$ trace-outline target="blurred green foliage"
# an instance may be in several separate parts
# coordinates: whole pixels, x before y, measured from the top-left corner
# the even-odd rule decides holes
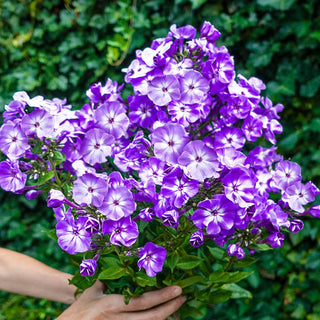
[[[179,26],[191,24],[199,29],[204,20],[211,21],[223,34],[218,44],[226,46],[234,57],[237,71],[247,77],[254,76],[261,78],[267,85],[267,95],[276,103],[284,104],[285,108],[281,115],[284,132],[279,139],[279,153],[301,164],[304,178],[311,179],[319,186],[320,182],[320,12],[319,0],[237,0],[122,0],[118,1],[86,0],[0,0],[0,111],[10,102],[14,91],[25,90],[32,96],[39,94],[50,98],[57,97],[66,98],[77,109],[86,101],[85,90],[94,82],[105,82],[108,77],[123,82],[122,68],[127,67],[133,58],[136,49],[148,46],[155,37],[165,36],[171,24],[175,23]],[[209,312],[208,319],[248,320],[253,319],[267,320],[276,319],[320,319],[320,296],[318,271],[320,267],[319,221],[310,220],[303,231],[291,237],[283,248],[260,254],[258,264],[252,267],[256,272],[242,285],[253,292],[253,299],[236,300],[214,306]],[[26,253],[52,266],[70,272],[74,271],[54,241],[49,239],[43,231],[52,228],[54,223],[52,213],[46,209],[43,200],[26,201],[23,196],[15,196],[0,192],[0,245]],[[65,306],[46,301],[1,293],[0,298],[0,319],[53,319]]]

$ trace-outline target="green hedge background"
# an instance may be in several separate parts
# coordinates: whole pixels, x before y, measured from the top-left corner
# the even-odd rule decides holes
[[[266,94],[276,103],[284,104],[285,108],[281,115],[284,132],[279,139],[279,152],[301,165],[304,178],[320,185],[320,7],[319,0],[236,0],[122,0],[118,1],[88,0],[0,0],[0,113],[11,100],[13,93],[19,90],[27,91],[31,97],[38,94],[51,98],[66,98],[76,109],[86,102],[85,90],[94,82],[105,82],[107,78],[123,82],[121,69],[127,67],[134,56],[136,49],[147,47],[155,37],[165,36],[171,24],[183,25],[191,24],[199,29],[204,20],[211,21],[223,34],[218,44],[226,45],[235,59],[237,71],[247,77],[254,76],[261,78],[267,85]],[[247,320],[300,319],[315,320],[320,319],[320,282],[319,278],[320,258],[320,222],[310,219],[302,232],[290,237],[283,248],[260,254],[258,264],[253,267],[256,272],[241,284],[254,293],[252,300],[233,300],[213,306],[205,319]],[[40,198],[28,202],[23,196],[10,195],[0,191],[0,245],[28,254],[56,268],[69,272],[75,271],[55,242],[49,239],[45,232],[54,226],[53,216]],[[53,319],[67,306],[41,299],[35,299],[17,295],[0,293],[0,320],[27,319]]]

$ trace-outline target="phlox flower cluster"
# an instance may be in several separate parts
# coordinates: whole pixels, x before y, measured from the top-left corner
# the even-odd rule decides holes
[[[139,225],[143,221],[145,228],[154,220],[161,226],[181,231],[180,221],[183,215],[188,224],[188,238],[192,249],[211,242],[226,249],[228,254],[241,259],[249,252],[253,252],[257,244],[268,243],[272,248],[282,246],[285,232],[297,232],[304,227],[300,217],[306,214],[320,217],[320,207],[310,205],[320,191],[312,182],[303,183],[299,164],[284,159],[276,151],[276,134],[283,132],[278,113],[284,108],[281,104],[274,105],[269,98],[260,96],[265,84],[255,76],[248,79],[235,72],[234,60],[225,47],[215,45],[221,33],[207,21],[202,26],[198,38],[196,29],[191,26],[178,27],[174,24],[166,37],[154,40],[149,48],[136,51],[136,57],[124,71],[126,83],[132,85],[133,93],[126,103],[121,97],[121,86],[109,79],[105,85],[96,82],[87,91],[89,102],[81,110],[73,111],[66,101],[57,99],[46,100],[39,96],[30,99],[25,92],[17,92],[3,114],[4,122],[0,130],[0,149],[8,158],[0,164],[0,184],[3,189],[18,193],[26,192],[28,198],[36,197],[39,193],[48,192],[47,203],[54,210],[57,221],[56,230],[60,247],[70,254],[93,252],[93,258],[83,260],[80,267],[81,275],[93,276],[104,248],[114,246],[137,258],[137,266],[152,277],[162,270],[168,248],[164,238],[159,242],[153,239],[141,244]],[[254,146],[254,142],[264,139],[269,143],[270,147]]]

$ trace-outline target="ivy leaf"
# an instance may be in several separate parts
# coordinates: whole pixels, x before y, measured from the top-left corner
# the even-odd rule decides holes
[[[274,9],[284,11],[290,9],[293,4],[294,4],[295,0],[258,0],[257,3],[262,6],[268,6],[273,8]]]

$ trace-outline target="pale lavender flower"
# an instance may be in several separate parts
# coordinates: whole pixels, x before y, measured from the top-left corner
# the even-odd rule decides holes
[[[66,199],[63,193],[59,190],[51,189],[49,192],[47,200],[47,206],[53,208],[60,207],[63,203],[64,205],[64,200]]]
[[[111,150],[112,152],[111,146],[114,141],[114,137],[100,129],[97,128],[89,130],[86,134],[81,146],[80,151],[83,156],[83,159],[88,163],[92,165],[98,163],[102,163],[106,161],[106,157],[111,155]]]
[[[286,188],[282,196],[282,200],[286,202],[292,210],[294,210],[300,213],[303,213],[305,209],[304,209],[303,205],[304,205],[310,202],[314,201],[316,195],[319,194],[319,190],[314,188],[314,186],[310,181],[306,184],[302,184],[301,182],[295,182]]]
[[[171,121],[176,122],[177,122],[185,127],[187,127],[192,123],[196,122],[200,117],[199,105],[197,104],[193,104],[191,105],[185,104],[179,101],[171,101],[168,105],[168,112],[171,116]]]
[[[138,262],[138,265],[139,269],[143,268],[147,271],[146,272],[149,277],[154,277],[157,273],[162,271],[163,266],[166,256],[166,249],[160,246],[154,244],[150,242],[147,242],[144,247],[140,250],[139,254],[140,258]]]
[[[223,128],[222,130],[217,132],[215,136],[214,146],[217,148],[224,147],[232,147],[238,150],[240,150],[244,145],[246,141],[241,130],[237,128]]]
[[[124,217],[128,217],[133,213],[136,208],[136,205],[134,201],[132,193],[125,187],[119,187],[114,189],[110,187],[105,195],[103,202],[101,206],[99,206],[99,211],[103,214],[109,219],[114,220],[118,220]]]
[[[273,172],[272,186],[279,189],[284,190],[289,186],[294,183],[300,181],[301,181],[301,168],[297,163],[285,160],[279,162],[275,165],[275,169]]]
[[[188,104],[199,103],[204,100],[205,96],[207,95],[210,88],[209,81],[199,72],[194,70],[190,70],[185,72],[185,74],[180,78],[181,92],[181,97],[179,101],[183,103]]]
[[[1,188],[7,191],[10,191],[14,193],[17,193],[22,190],[25,186],[27,178],[27,174],[24,173],[20,171],[18,162],[7,159],[6,161],[0,162],[0,184]]]
[[[154,146],[154,152],[156,157],[170,163],[176,163],[179,156],[183,150],[184,147],[188,141],[187,134],[185,130],[182,126],[178,124],[169,123],[165,125],[154,130],[150,137],[151,137],[151,141]]]
[[[1,151],[5,154],[11,159],[17,159],[24,155],[26,150],[30,149],[30,145],[28,143],[28,138],[25,134],[21,129],[19,124],[16,124],[12,122],[9,122],[0,127],[0,147]]]
[[[23,117],[21,123],[21,129],[29,136],[35,136],[42,140],[45,138],[55,138],[54,131],[54,126],[55,124],[54,117],[44,110],[39,109],[35,109],[35,110],[28,114]]]
[[[73,191],[72,189],[73,194],[73,198],[78,204],[83,205],[87,204],[88,205],[93,205],[97,207],[101,207],[107,188],[107,183],[105,180],[98,177],[91,173],[87,173],[77,178],[78,179],[74,182]]]
[[[110,233],[110,241],[112,244],[120,246],[121,244],[127,247],[132,246],[136,241],[139,234],[138,227],[136,223],[132,221],[130,217],[124,217],[116,221],[114,221],[109,219],[104,221],[102,227],[102,233],[105,235]]]
[[[153,103],[159,106],[163,106],[167,105],[171,101],[180,99],[180,86],[178,81],[176,77],[172,75],[165,76],[158,76],[153,78],[149,85],[148,90],[148,96]]]
[[[219,164],[215,150],[206,146],[204,142],[200,140],[196,140],[188,143],[184,148],[182,153],[178,159],[178,163],[183,166],[183,169],[185,173],[190,179],[194,179],[202,182],[207,178],[217,178],[219,175],[217,171],[219,170]]]
[[[126,110],[123,104],[118,102],[107,102],[102,105],[95,111],[94,118],[96,122],[97,127],[101,128],[101,129],[109,134],[113,135],[116,139],[122,136],[126,135],[126,132],[129,126],[129,119],[126,114]]]
[[[58,243],[61,248],[65,251],[70,254],[74,254],[87,251],[90,249],[91,241],[91,236],[89,232],[85,228],[87,217],[79,217],[76,221],[70,213],[66,220],[61,220],[57,223],[56,228],[56,232],[58,239]]]

